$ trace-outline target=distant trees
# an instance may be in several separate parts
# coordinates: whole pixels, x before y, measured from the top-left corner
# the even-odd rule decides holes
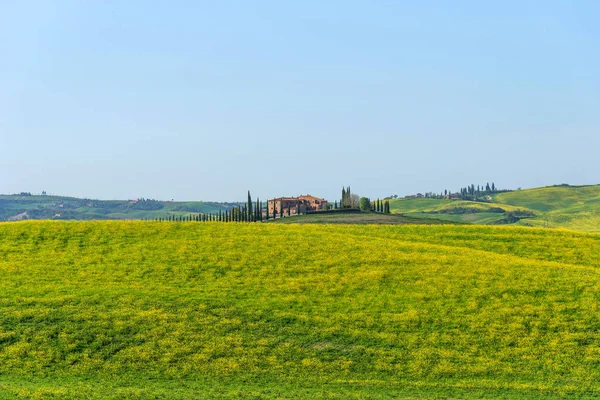
[[[498,192],[493,181],[492,184],[486,183],[486,185],[477,185],[477,187],[473,184],[466,187],[460,189],[457,196],[464,200],[479,200],[484,199],[484,197]]]
[[[340,204],[340,208],[345,209],[359,208],[359,204],[360,196],[351,192],[350,186],[346,187],[348,188],[342,188],[342,198]]]
[[[371,209],[371,202],[369,198],[365,197],[361,197],[359,200],[359,208],[363,211],[370,211]]]
[[[252,211],[252,201],[250,191],[248,191],[247,207],[246,210],[247,210],[246,215],[246,220],[249,222],[251,222],[253,218]]]
[[[259,222],[264,220],[263,215],[262,203],[258,197],[254,203],[248,190],[248,201],[244,204],[233,205],[230,203],[214,212],[206,213],[169,215],[165,218],[155,218],[154,221],[189,222],[222,222],[226,223],[231,222]],[[154,204],[155,200],[139,199],[138,203]],[[270,218],[268,206],[266,212],[266,219]],[[278,216],[276,207],[274,210],[274,217]]]
[[[378,199],[371,203],[372,207],[372,211],[380,213],[390,214],[390,204],[389,199],[383,200]]]

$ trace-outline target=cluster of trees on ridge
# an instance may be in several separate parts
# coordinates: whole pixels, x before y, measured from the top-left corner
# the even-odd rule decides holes
[[[287,210],[287,216],[292,216],[291,206],[279,210],[275,207],[271,216],[269,213],[268,201],[264,214],[261,201],[258,197],[254,203],[253,201],[249,190],[247,204],[235,206],[228,210],[220,210],[216,213],[202,213],[176,216],[174,215],[163,218],[154,218],[155,221],[165,221],[184,222],[188,221],[205,222],[258,222],[278,218],[285,217]],[[381,213],[390,214],[390,205],[389,200],[382,200],[378,199],[373,201],[366,197],[361,197],[351,192],[350,186],[342,188],[342,197],[339,203],[335,201],[333,206],[333,210],[354,210],[369,211]],[[300,215],[300,203],[296,203],[295,215]],[[330,209],[328,204],[326,210]]]
[[[441,199],[455,199],[479,201],[486,200],[486,197],[492,194],[512,191],[507,189],[501,190],[497,189],[494,182],[483,185],[476,185],[472,184],[462,188],[458,192],[452,193],[451,191],[445,190],[439,193],[433,192],[427,192],[422,195],[424,198]],[[398,195],[390,195],[392,196],[385,197],[384,200],[394,199],[398,198]],[[411,198],[416,196],[405,196]]]
[[[163,218],[154,218],[155,221],[190,222],[194,221],[197,222],[256,222],[270,219],[268,208],[266,210],[266,215],[263,216],[262,202],[257,198],[256,203],[253,203],[250,192],[248,190],[248,199],[246,204],[235,206],[228,210],[220,210],[214,213],[205,213],[191,214],[186,216],[182,215],[178,216],[173,215]]]

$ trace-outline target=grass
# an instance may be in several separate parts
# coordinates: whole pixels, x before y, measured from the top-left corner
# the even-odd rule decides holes
[[[534,210],[545,212],[562,210],[563,212],[567,211],[576,212],[587,211],[591,207],[595,209],[600,209],[600,185],[593,186],[559,186],[545,187],[501,193],[494,196],[494,202],[528,208]]]
[[[493,195],[492,202],[480,202],[456,200],[424,199],[392,200],[390,204],[392,212],[417,218],[429,218],[466,223],[483,224],[514,224],[526,226],[553,228],[563,228],[591,232],[600,232],[600,185],[590,186],[571,186],[561,185],[501,193]]]
[[[521,222],[529,226],[550,227],[561,227],[570,229],[594,232],[600,232],[600,185],[593,186],[556,186],[539,188],[503,193],[494,196],[495,202],[526,208],[538,211],[537,218]]]
[[[420,219],[432,219],[459,223],[482,224],[493,224],[500,223],[505,218],[503,213],[491,212],[485,212],[464,213],[460,214],[450,213],[426,213],[420,212],[404,214],[405,216]]]
[[[318,213],[280,218],[270,221],[271,223],[286,224],[388,224],[395,225],[418,224],[434,224],[449,223],[438,219],[433,218],[427,219],[420,218],[407,215],[389,214],[385,214],[370,212],[356,212],[348,213],[340,212],[338,213]]]
[[[416,199],[394,199],[390,200],[390,208],[391,212],[396,213],[402,214],[406,213],[423,212],[431,212],[443,205],[447,204],[451,204],[454,200],[433,199],[427,198],[420,198]]]
[[[476,226],[310,225],[128,222],[47,222],[0,223],[0,398],[123,399],[170,398],[314,398],[318,399],[401,398],[590,398],[600,394],[600,235],[545,229]]]

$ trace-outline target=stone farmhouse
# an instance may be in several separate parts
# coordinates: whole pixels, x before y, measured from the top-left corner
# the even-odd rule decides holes
[[[269,215],[274,215],[275,210],[277,210],[277,215],[281,215],[282,209],[287,216],[289,210],[290,215],[295,215],[298,211],[302,214],[308,212],[318,211],[324,209],[328,203],[327,200],[309,195],[303,195],[296,197],[282,197],[274,199],[268,201],[268,209]]]

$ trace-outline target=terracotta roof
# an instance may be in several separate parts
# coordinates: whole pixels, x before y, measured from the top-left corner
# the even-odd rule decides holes
[[[302,195],[298,197],[303,198],[310,198],[319,200],[323,201],[327,201],[323,198],[318,198],[318,197],[307,194],[308,195]]]

